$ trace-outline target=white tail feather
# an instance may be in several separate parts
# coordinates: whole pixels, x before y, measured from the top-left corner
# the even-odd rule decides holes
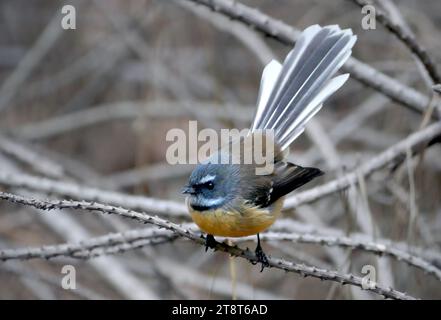
[[[349,74],[343,74],[331,79],[325,87],[321,91],[305,108],[301,113],[295,120],[291,126],[281,137],[280,143],[282,148],[282,150],[287,148],[300,134],[304,131],[306,123],[319,111],[323,105],[322,102],[339,89],[346,82],[349,77]],[[294,130],[301,130],[299,134]]]
[[[257,109],[251,130],[260,129],[270,129],[274,130],[275,137],[282,149],[286,149],[304,130],[306,124],[320,109],[324,101],[342,86],[348,78],[348,74],[331,78],[349,57],[356,38],[350,29],[342,30],[336,25],[322,27],[315,25],[306,29],[302,34],[295,47],[287,56],[282,67],[278,62],[273,60],[265,67],[262,77]]]
[[[255,115],[253,123],[251,130],[252,131],[256,129],[256,125],[261,118],[269,99],[271,93],[282,68],[282,66],[277,60],[273,60],[267,64],[263,71],[261,81],[259,93],[258,98],[256,115]]]

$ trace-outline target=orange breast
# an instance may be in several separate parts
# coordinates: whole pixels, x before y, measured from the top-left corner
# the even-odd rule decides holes
[[[263,231],[273,224],[280,212],[283,204],[283,197],[274,203],[270,210],[254,207],[245,207],[240,211],[226,211],[221,208],[210,211],[195,211],[189,205],[189,210],[193,220],[199,227],[203,231],[209,234],[214,235],[228,237],[239,237],[253,235]]]

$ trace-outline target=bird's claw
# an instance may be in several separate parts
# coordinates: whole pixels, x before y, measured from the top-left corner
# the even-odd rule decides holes
[[[218,243],[215,239],[213,235],[207,234],[206,238],[205,239],[205,251],[209,250],[208,249],[208,248],[215,249]]]
[[[268,259],[266,255],[263,251],[260,245],[258,247],[257,245],[255,252],[257,259],[258,260],[254,263],[253,264],[261,263],[261,268],[260,272],[262,272],[263,271],[265,267],[270,267]]]

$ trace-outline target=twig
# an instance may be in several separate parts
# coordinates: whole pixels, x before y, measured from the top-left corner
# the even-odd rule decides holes
[[[203,290],[201,297],[205,299],[208,292],[212,293],[216,293],[231,299],[231,280],[226,278],[217,276],[215,282],[213,283],[212,275],[207,275],[202,273],[198,270],[184,265],[178,264],[173,260],[159,257],[155,257],[159,268],[169,277],[172,282],[176,283],[176,286],[184,288],[192,287]],[[275,294],[262,289],[257,288],[253,285],[249,285],[243,282],[244,278],[236,284],[236,293],[238,299],[250,299],[285,300],[289,298],[288,297]]]
[[[422,258],[389,245],[377,242],[373,242],[353,239],[348,237],[324,236],[307,234],[301,235],[298,234],[278,233],[269,232],[261,234],[261,239],[268,241],[290,241],[299,243],[324,245],[333,247],[334,246],[349,248],[353,250],[360,250],[373,253],[381,256],[386,255],[420,269],[427,273],[432,275],[441,281],[441,270],[434,266],[429,262]],[[238,241],[245,241],[251,239],[243,238]]]
[[[293,234],[295,233],[303,235],[312,235],[328,237],[344,237],[348,235],[344,231],[334,228],[314,225],[302,223],[291,219],[278,219],[270,229],[278,233],[288,233]],[[404,242],[395,241],[385,238],[377,238],[378,243],[393,247],[404,252],[415,254],[432,264],[436,264],[437,266],[441,266],[441,256],[438,250],[414,246],[410,246]],[[349,237],[355,241],[359,241],[365,243],[372,243],[373,239],[369,236],[363,233],[357,232],[352,232]]]
[[[0,89],[0,112],[7,108],[17,92],[20,90],[21,86],[35,68],[61,35],[63,33],[63,29],[60,24],[61,20],[61,14],[58,9],[39,37],[32,48],[27,53],[13,72],[3,83]]]
[[[189,112],[185,107],[185,103],[168,101],[158,101],[147,103],[143,101],[129,101],[110,104],[99,105],[89,109],[75,112],[39,122],[25,125],[10,130],[14,135],[27,140],[33,140],[46,139],[58,135],[96,125],[106,122],[118,120],[133,120],[140,117],[165,118],[185,116],[189,116]],[[238,120],[248,122],[254,111],[254,108],[248,107],[234,107],[234,116],[225,111],[226,106],[210,103],[212,102],[191,102],[192,107],[198,110],[201,116],[229,120],[233,117]]]
[[[89,264],[103,280],[115,289],[123,298],[130,299],[135,299],[150,300],[159,298],[157,292],[146,283],[142,282],[137,275],[129,271],[123,261],[111,256],[106,256],[99,259],[93,259]],[[80,217],[67,214],[55,214],[54,216],[44,215],[39,215],[39,218],[50,228],[69,242],[75,242],[92,237],[91,233],[76,219]],[[62,213],[57,208],[54,212]],[[36,212],[39,209],[33,208]]]
[[[237,21],[232,21],[225,16],[219,15],[207,8],[189,2],[179,1],[174,1],[197,16],[209,22],[218,29],[234,35],[237,39],[253,52],[253,53],[264,66],[274,58],[274,54],[258,33]]]
[[[118,233],[111,233],[107,235],[88,239],[75,244],[68,243],[57,245],[49,245],[32,248],[4,249],[0,250],[0,260],[27,260],[37,258],[50,259],[61,256],[79,259],[88,259],[103,255],[119,253],[135,249],[154,244],[158,244],[175,240],[177,236],[167,230],[162,230],[150,228],[139,230],[134,230]]]
[[[383,111],[388,105],[389,100],[383,96],[377,93],[373,93],[369,98],[365,99],[361,105],[356,108],[352,109],[350,113],[349,112],[347,116],[340,120],[336,124],[331,130],[329,134],[333,141],[337,144],[344,139],[350,138],[363,124],[367,119],[378,113]]]
[[[334,143],[327,134],[325,128],[321,125],[317,119],[311,119],[308,124],[305,132],[310,140],[313,141],[314,145],[317,146],[321,153],[323,158],[326,162],[330,170],[334,170],[341,171],[341,160],[340,155],[337,150]]]
[[[358,179],[357,175],[357,171],[364,175],[366,177],[370,175],[374,172],[395,161],[401,160],[405,157],[406,151],[409,147],[414,153],[420,151],[430,144],[432,141],[436,142],[435,139],[441,135],[441,123],[438,122],[422,130],[415,132],[400,142],[384,151],[377,156],[361,165],[359,168],[341,177],[317,187],[303,192],[297,193],[296,195],[288,197],[285,202],[285,208],[293,208],[306,203],[312,202],[324,197],[345,189],[351,185],[356,183]]]
[[[96,237],[85,240],[77,244],[71,244],[49,245],[32,248],[4,249],[0,249],[0,260],[27,260],[37,258],[49,259],[61,256],[69,257],[78,259],[87,259],[106,254],[112,254],[124,252],[130,250],[141,248],[145,246],[167,243],[176,240],[177,235],[172,232],[155,228],[145,228],[147,229],[133,230],[117,233],[111,233],[104,236]],[[261,240],[266,241],[287,241],[305,244],[312,244],[333,247],[341,247],[348,248],[352,250],[360,250],[376,254],[381,256],[386,255],[420,269],[426,273],[432,275],[441,281],[441,270],[440,270],[422,258],[388,244],[351,238],[342,236],[329,236],[309,234],[302,234],[275,232],[267,232],[261,234]],[[234,243],[240,243],[250,241],[255,241],[255,237],[244,237],[233,240]],[[190,223],[180,226],[185,229],[196,229],[194,224]],[[222,241],[222,238],[217,239]]]
[[[16,158],[20,161],[30,166],[37,172],[49,177],[55,178],[59,178],[64,175],[64,171],[62,167],[57,163],[51,160],[46,157],[41,156],[38,152],[31,150],[31,146],[26,145],[21,142],[16,141],[12,139],[6,137],[0,136],[0,150],[3,152]]]
[[[91,261],[90,266],[112,287],[124,297],[131,299],[157,299],[156,293],[150,289],[147,285],[140,282],[138,277],[127,270],[122,262],[112,257],[103,257],[102,259],[98,259]],[[44,223],[47,226],[68,242],[74,242],[92,237],[88,231],[76,218],[65,214],[60,214],[50,217],[47,215],[40,215],[39,217]],[[16,172],[19,170],[14,163],[7,161],[3,161],[1,168],[11,172]],[[26,190],[22,190],[25,196],[42,196],[39,194],[29,194]],[[38,209],[31,207],[32,211],[38,211]],[[55,209],[55,213],[61,210]],[[108,221],[112,219],[104,219]]]
[[[267,36],[275,39],[284,44],[293,45],[300,32],[294,28],[280,21],[266,15],[257,10],[232,0],[186,0],[208,7],[215,11],[253,27]],[[417,112],[422,113],[426,110],[429,100],[430,99],[417,91],[376,70],[368,65],[356,59],[351,57],[342,68],[345,72],[349,72],[353,77],[362,83],[384,94],[393,100]],[[438,114],[433,117],[439,118]]]
[[[411,52],[417,56],[426,69],[428,73],[434,82],[435,83],[441,83],[441,77],[437,70],[436,63],[432,60],[431,56],[427,53],[426,49],[417,42],[414,36],[399,25],[394,23],[387,15],[387,14],[377,7],[375,13],[376,15],[376,19],[388,30],[400,40]],[[363,0],[351,0],[356,4],[361,7],[371,4],[369,1]]]
[[[398,8],[394,2],[394,0],[384,0],[378,3],[383,9],[387,14],[392,22],[400,26],[409,34],[413,37],[415,37],[415,35],[406,21]],[[429,89],[433,85],[433,81],[425,67],[420,60],[416,55],[412,53],[412,57],[422,78],[426,84]]]
[[[172,222],[153,216],[143,213],[102,204],[83,201],[68,201],[64,200],[54,201],[32,199],[6,193],[0,193],[0,198],[15,203],[32,206],[38,209],[44,210],[63,209],[74,209],[92,211],[96,211],[109,214],[113,214],[132,219],[142,223],[152,224],[165,229],[173,231],[176,235],[187,238],[200,245],[205,245],[205,239],[201,237],[199,233],[182,227]],[[415,299],[415,298],[392,288],[386,288],[377,284],[364,288],[362,282],[362,278],[349,274],[340,274],[335,271],[331,271],[301,264],[297,264],[277,258],[268,257],[269,266],[289,272],[297,273],[303,276],[309,276],[323,280],[335,281],[343,285],[348,284],[356,286],[377,294],[382,295],[387,298],[396,299]],[[258,261],[257,257],[253,252],[248,249],[244,250],[238,247],[230,246],[224,243],[217,243],[215,249],[229,254],[235,256],[244,258],[253,263]]]
[[[46,272],[36,272],[32,268],[16,263],[9,263],[7,264],[2,264],[0,267],[3,272],[7,272],[14,275],[24,279],[28,279],[36,281],[40,281],[46,283],[51,286],[55,288],[60,288],[60,281],[58,276],[55,276]],[[75,290],[71,290],[70,293],[82,299],[97,300],[103,300],[107,298],[99,294],[82,285],[83,286],[77,286]]]
[[[415,228],[416,220],[418,216],[418,210],[416,198],[416,192],[415,173],[416,167],[412,158],[412,153],[409,148],[406,153],[406,162],[407,172],[409,183],[409,214],[407,236],[407,244],[411,244],[414,239],[413,237]]]
[[[45,79],[39,79],[38,83],[33,83],[33,88],[32,92],[25,92],[18,97],[16,99],[23,103],[32,99],[36,100],[41,97],[58,91],[61,87],[66,86],[84,75],[94,73],[102,64],[103,60],[103,56],[107,55],[111,52],[118,52],[125,46],[125,42],[121,40],[120,36],[112,34],[110,37],[106,37],[98,42],[91,50],[72,63],[69,63],[65,68]],[[136,16],[131,16],[132,19],[140,20],[140,27],[145,27],[151,21],[151,17],[155,15],[155,9],[150,7],[147,14],[141,9]],[[129,37],[133,30],[123,37]]]
[[[144,166],[128,170],[122,172],[118,172],[101,179],[99,183],[104,186],[108,185],[117,188],[123,188],[143,183],[148,181],[169,180],[183,178],[189,176],[193,169],[193,166],[181,165],[175,165],[173,166],[166,163],[159,163]]]
[[[71,182],[63,181],[57,181],[50,179],[23,174],[10,173],[0,170],[0,184],[12,187],[22,187],[47,193],[51,193],[63,195],[78,199],[93,201],[99,201],[137,210],[152,211],[162,214],[179,217],[188,217],[188,212],[184,204],[172,201],[162,200],[140,196],[130,195],[122,193],[98,189],[89,187]]]

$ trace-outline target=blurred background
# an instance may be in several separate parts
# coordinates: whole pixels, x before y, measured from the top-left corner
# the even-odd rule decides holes
[[[26,186],[8,182],[8,176],[28,175],[121,193],[184,202],[180,191],[192,169],[191,165],[170,166],[165,160],[167,131],[173,128],[188,129],[188,120],[198,120],[199,128],[247,128],[251,123],[263,66],[273,58],[283,60],[290,48],[263,36],[252,29],[186,1],[132,0],[52,1],[0,0],[0,190],[30,196],[59,199],[74,197],[44,188]],[[179,238],[110,255],[97,250],[96,257],[89,259],[54,258],[0,262],[0,299],[136,299],[141,298],[176,299],[374,299],[378,297],[355,288],[270,269],[260,273],[259,268],[242,259],[230,259],[227,254],[206,252],[203,247]],[[390,242],[404,249],[417,248],[419,254],[436,264],[441,262],[441,148],[435,146],[425,151],[424,156],[393,171],[388,168],[379,171],[354,188],[284,212],[283,221],[270,230],[276,232],[290,226],[289,232],[338,236],[348,235]],[[320,167],[327,174],[299,190],[312,188],[352,170],[421,127],[423,116],[401,106],[351,78],[326,104],[307,133],[302,135],[291,148],[290,159],[299,164]],[[256,0],[242,2],[301,30],[312,24],[335,24],[352,28],[359,38],[352,55],[430,97],[432,92],[410,52],[377,22],[376,30],[362,30],[362,10],[351,1]],[[1,201],[0,206],[0,248],[16,248],[78,242],[110,233],[151,227],[117,217],[73,212],[39,213],[34,209]],[[374,265],[378,282],[421,298],[441,299],[440,282],[420,270],[388,257],[380,257],[363,251],[312,244],[272,241],[263,243],[265,251],[272,256],[360,276],[364,265]],[[383,9],[403,21],[438,64],[441,60],[441,2],[437,0],[401,0],[388,3]],[[63,3],[76,8],[76,30],[65,30],[59,26]],[[77,290],[63,290],[61,268],[67,264],[75,266]],[[190,222],[189,215],[163,217],[181,224]],[[239,245],[253,247],[255,243],[247,242]]]

